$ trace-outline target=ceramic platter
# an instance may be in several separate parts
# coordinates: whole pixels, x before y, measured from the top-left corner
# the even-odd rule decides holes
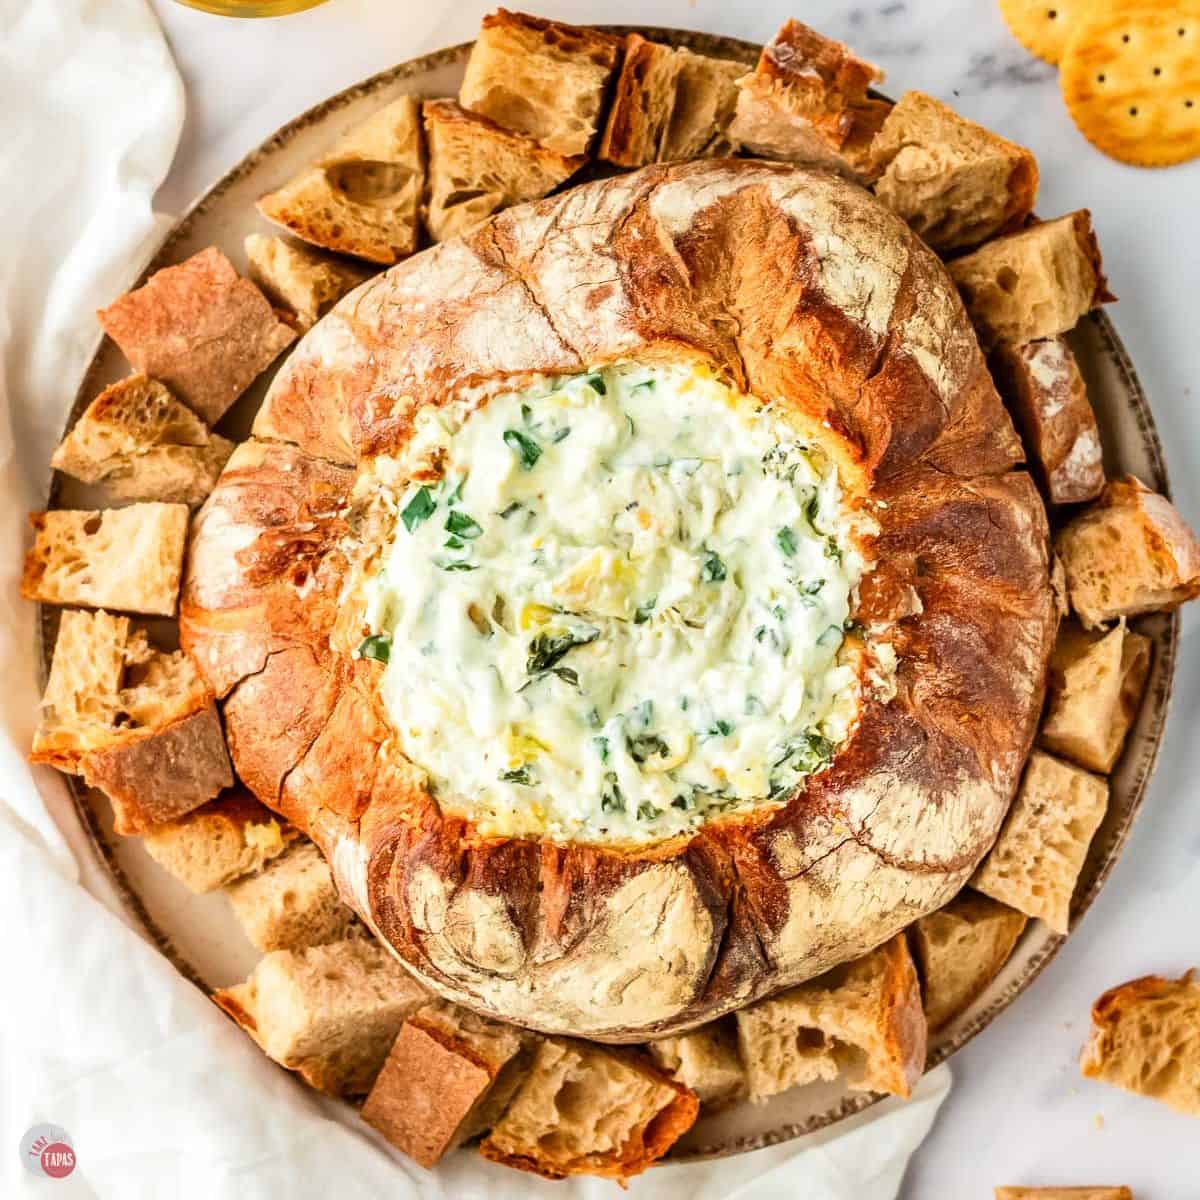
[[[470,46],[464,44],[404,63],[341,93],[296,118],[222,178],[169,233],[145,274],[179,261],[214,243],[244,269],[244,236],[268,228],[253,208],[257,198],[281,185],[349,127],[404,91],[428,97],[456,95]],[[194,897],[152,863],[137,840],[114,837],[107,801],[72,780],[77,808],[104,869],[112,876],[131,913],[178,970],[206,991],[243,979],[257,959],[220,894]],[[1112,780],[1110,809],[1092,844],[1073,904],[1073,928],[1092,902],[1120,854],[1144,794],[1162,738],[1175,663],[1178,619],[1158,614],[1135,622],[1154,643],[1153,665],[1141,709]],[[1100,423],[1108,474],[1131,472],[1157,491],[1169,492],[1165,462],[1148,404],[1130,362],[1108,318],[1098,313],[1084,319],[1071,337]],[[676,1161],[728,1155],[776,1143],[822,1128],[870,1105],[878,1098],[822,1083],[783,1094],[760,1106],[745,1105],[700,1120],[671,1153]],[[1032,922],[1009,963],[974,1006],[931,1042],[930,1067],[942,1061],[982,1031],[1046,967],[1064,941],[1039,922]],[[643,35],[710,54],[753,61],[759,49],[747,43],[675,30],[639,29]],[[112,342],[102,341],[81,385],[71,419],[107,384],[129,370]],[[244,439],[269,381],[262,377],[221,422],[220,432]],[[100,499],[72,480],[56,477],[51,487],[52,506],[86,507]],[[42,627],[46,663],[53,643],[58,614],[46,608]],[[174,635],[167,625],[153,632],[166,643]],[[1088,937],[1087,925],[1076,936]]]

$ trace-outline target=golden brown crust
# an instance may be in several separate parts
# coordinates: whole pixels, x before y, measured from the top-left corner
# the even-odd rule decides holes
[[[276,380],[255,426],[259,439],[240,448],[196,523],[182,605],[183,640],[227,704],[224,710],[237,771],[258,796],[306,830],[327,854],[344,897],[436,991],[479,1010],[537,1028],[621,1041],[683,1029],[865,953],[957,892],[997,833],[1034,733],[1054,626],[1044,508],[1030,479],[1011,470],[1021,453],[955,290],[938,261],[902,223],[861,190],[828,175],[764,163],[724,161],[649,168],[503,213],[463,239],[445,242],[366,285],[315,326]],[[565,373],[630,357],[705,360],[753,395],[787,398],[801,420],[828,424],[848,472],[879,500],[878,568],[862,584],[859,620],[893,624],[888,637],[900,658],[894,697],[869,696],[858,728],[831,768],[782,811],[706,826],[693,837],[634,853],[591,846],[480,839],[465,822],[442,814],[415,771],[390,749],[373,687],[378,664],[347,659],[329,648],[354,520],[342,511],[358,459],[393,450],[410,435],[414,413],[470,387],[494,394],[538,372]]]

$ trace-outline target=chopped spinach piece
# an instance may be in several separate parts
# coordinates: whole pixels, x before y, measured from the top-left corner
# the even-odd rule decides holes
[[[630,755],[637,764],[644,764],[651,756],[667,757],[670,751],[666,742],[659,736],[655,734],[642,734],[627,740],[627,748]]]
[[[465,572],[477,570],[479,565],[460,560],[441,560],[435,559],[434,562],[439,569],[449,572]]]
[[[534,674],[550,670],[572,648],[595,641],[599,636],[599,630],[593,627],[568,629],[560,633],[540,633],[533,638],[530,644],[526,667],[527,674]]]
[[[809,524],[815,529],[815,521],[820,512],[820,503],[818,493],[814,491],[809,498],[805,507],[805,516]]]
[[[637,607],[634,617],[634,623],[639,625],[645,623],[649,618],[655,607],[657,600],[656,595]]]
[[[520,785],[529,786],[533,783],[528,766],[523,766],[516,769],[503,772],[499,775],[499,781],[514,783]]]
[[[554,431],[550,436],[550,441],[556,444],[561,442],[570,435],[571,429],[569,426],[564,426],[559,429]]]
[[[444,547],[452,549],[463,549],[466,543],[456,536],[451,536],[444,542]]]
[[[607,736],[598,736],[592,739],[592,740],[602,763],[607,763],[609,756],[609,744]]]
[[[639,804],[637,812],[637,820],[654,820],[658,815],[658,810],[652,805],[647,802],[643,802]]]
[[[723,719],[717,719],[707,733],[712,736],[728,737],[732,732],[734,727],[732,723]]]
[[[402,522],[410,533],[433,513],[436,507],[436,501],[427,487],[422,486],[404,508],[400,514]]]
[[[831,536],[826,538],[825,549],[825,555],[835,562],[840,564],[842,561],[842,552],[835,539]]]
[[[727,572],[725,564],[715,552],[707,551],[701,568],[700,577],[703,582],[723,582],[727,576]]]
[[[593,373],[585,377],[584,382],[590,386],[598,395],[606,395],[607,391],[605,381],[599,373]]]
[[[671,802],[673,807],[682,811],[690,811],[695,805],[694,794],[690,796],[679,794]]]
[[[531,438],[517,430],[509,429],[503,433],[503,440],[518,457],[522,470],[532,470],[541,456],[542,450],[539,444]]]
[[[476,520],[467,513],[460,511],[451,511],[448,515],[444,527],[448,532],[461,538],[472,540],[481,536],[484,531]]]
[[[602,727],[602,723],[597,707],[592,707],[585,716],[585,721],[590,728],[597,729]]]
[[[466,477],[464,476],[458,480],[455,486],[449,493],[446,498],[446,502],[448,506],[453,506],[461,501],[463,487]]]
[[[633,392],[637,392],[643,390],[655,390],[656,381],[653,379],[648,379],[635,384],[631,390]]]
[[[792,528],[785,526],[778,529],[775,536],[775,543],[783,554],[788,557],[794,556],[797,548],[796,538]]]
[[[381,662],[386,664],[390,661],[391,638],[390,634],[382,633],[377,635],[367,636],[358,647],[358,653],[360,657]]]
[[[552,667],[549,673],[553,674],[566,683],[570,685],[578,688],[579,684],[579,680],[578,673],[573,669],[566,667]]]
[[[641,702],[630,711],[629,718],[637,723],[640,729],[647,729],[653,720],[654,706],[652,698]]]
[[[787,743],[781,756],[771,765],[778,767],[788,764],[799,773],[807,774],[815,771],[832,757],[836,748],[833,743],[819,734],[809,732],[800,736]]]
[[[827,581],[823,578],[812,581],[809,581],[802,585],[801,590],[805,595],[812,596],[817,594],[821,591]]]
[[[609,772],[605,774],[601,795],[601,809],[605,812],[619,811],[625,812],[625,799],[619,785],[618,777],[615,772]]]
[[[531,425],[532,417],[532,410],[528,404],[522,403],[520,406],[520,410],[523,423],[528,427]]]
[[[513,501],[508,505],[498,514],[500,518],[506,520],[523,507],[522,503],[518,501]]]

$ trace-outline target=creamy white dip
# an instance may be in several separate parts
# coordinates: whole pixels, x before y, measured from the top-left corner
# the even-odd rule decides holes
[[[863,564],[833,464],[770,407],[738,394],[701,367],[624,365],[495,397],[471,411],[431,413],[414,441],[442,464],[440,483],[408,486],[397,498],[394,533],[366,580],[366,622],[372,632],[357,652],[385,660],[383,700],[404,754],[424,771],[442,807],[470,815],[484,832],[600,842],[660,839],[692,828],[715,814],[782,800],[806,775],[822,768],[846,735],[859,707],[857,671],[838,657]]]

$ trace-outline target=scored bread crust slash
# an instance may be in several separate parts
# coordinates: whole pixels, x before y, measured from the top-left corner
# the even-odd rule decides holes
[[[1022,455],[954,286],[936,258],[905,225],[862,190],[826,173],[730,159],[645,169],[508,211],[367,283],[313,327],[274,382],[249,443],[239,447],[193,529],[181,610],[182,639],[222,702],[239,778],[322,847],[344,899],[434,991],[479,1011],[544,1031],[622,1042],[683,1030],[863,954],[957,893],[997,834],[1034,734],[1055,626],[1045,510],[1030,478],[1013,468]],[[705,825],[689,836],[634,848],[481,836],[468,820],[442,812],[417,768],[401,755],[378,696],[382,665],[330,645],[359,531],[348,503],[358,466],[406,445],[420,409],[520,387],[535,374],[568,374],[632,359],[705,363],[746,393],[781,404],[822,435],[880,527],[853,617],[890,644],[898,660],[893,689],[864,691],[859,722],[831,764],[787,804]]]

